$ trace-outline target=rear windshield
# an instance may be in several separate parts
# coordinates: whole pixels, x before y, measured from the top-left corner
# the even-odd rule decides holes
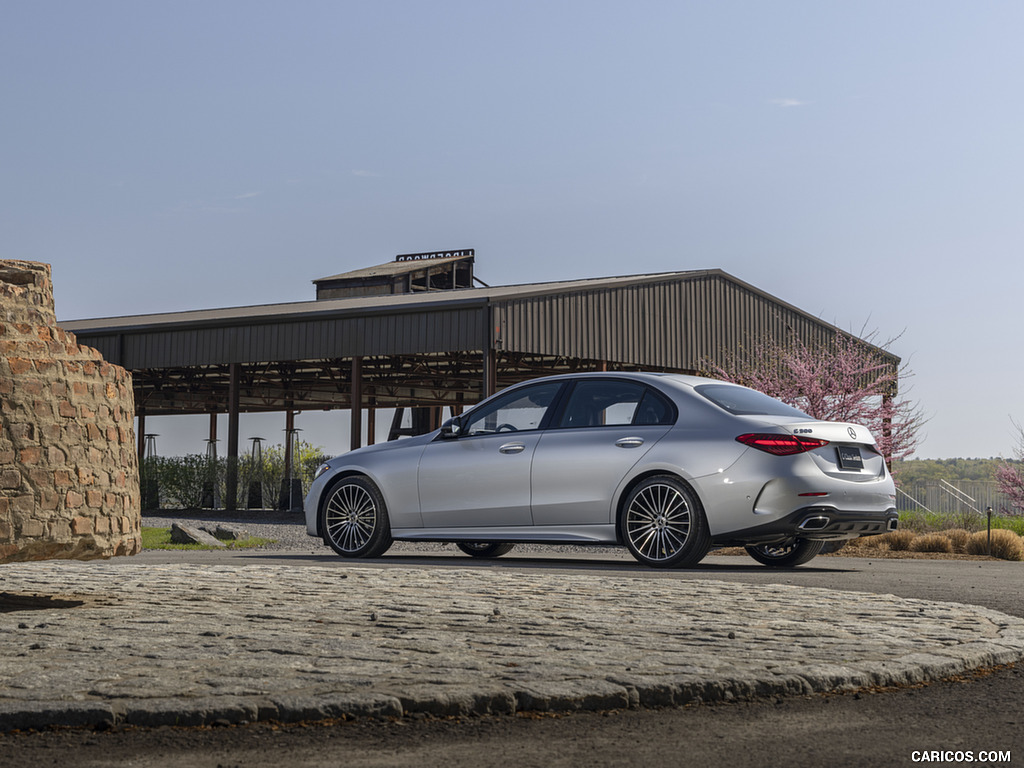
[[[810,418],[806,413],[760,392],[742,387],[718,384],[708,384],[695,387],[695,391],[720,407],[736,415],[759,415]]]

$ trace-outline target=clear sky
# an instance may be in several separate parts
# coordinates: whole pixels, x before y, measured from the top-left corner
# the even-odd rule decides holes
[[[398,253],[469,247],[477,249],[477,274],[491,285],[716,267],[847,330],[875,329],[914,370],[912,395],[930,418],[918,458],[1011,455],[1011,415],[1024,420],[1020,337],[1024,322],[1024,4],[1012,1],[709,2],[471,2],[214,1],[4,0],[0,5],[0,256],[52,263],[60,320],[313,299],[312,279],[390,260]],[[320,443],[311,415],[299,423]]]

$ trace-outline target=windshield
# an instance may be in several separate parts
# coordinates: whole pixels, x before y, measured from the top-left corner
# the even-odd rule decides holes
[[[759,415],[810,418],[806,413],[760,392],[738,386],[723,384],[709,384],[695,387],[695,391],[718,406],[736,415]]]

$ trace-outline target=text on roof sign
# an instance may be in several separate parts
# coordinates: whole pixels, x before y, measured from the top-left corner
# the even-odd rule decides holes
[[[427,260],[457,257],[475,256],[475,249],[462,249],[462,250],[430,252],[409,254],[397,255],[395,261],[397,262]]]

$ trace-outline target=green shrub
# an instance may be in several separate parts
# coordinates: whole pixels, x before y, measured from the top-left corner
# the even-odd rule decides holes
[[[165,457],[159,456],[149,457],[144,460],[141,471],[142,485],[152,489],[151,493],[159,495],[155,498],[148,498],[144,508],[198,508],[202,506],[204,490],[211,483],[215,483],[223,465],[222,461],[212,463],[203,455],[194,454],[178,457]]]
[[[1010,517],[993,517],[992,523],[992,527],[1009,530],[1021,536],[1024,536],[1024,516],[1014,516]]]
[[[949,526],[949,522],[946,517],[938,513],[919,509],[911,511],[903,511],[899,513],[899,525],[900,529],[913,531],[922,533],[936,531]]]
[[[222,506],[226,493],[226,474],[229,463],[226,457],[211,461],[204,455],[193,454],[185,456],[169,457],[158,456],[146,458],[139,469],[144,509],[171,508],[196,509],[206,507]],[[237,505],[246,508],[251,483],[260,484],[263,509],[276,507],[284,475],[284,447],[277,445],[263,450],[261,462],[254,462],[251,455],[240,456],[237,461],[238,473],[238,488]],[[316,468],[329,458],[322,449],[300,441],[294,465],[295,476],[302,481],[302,495],[308,493]]]

